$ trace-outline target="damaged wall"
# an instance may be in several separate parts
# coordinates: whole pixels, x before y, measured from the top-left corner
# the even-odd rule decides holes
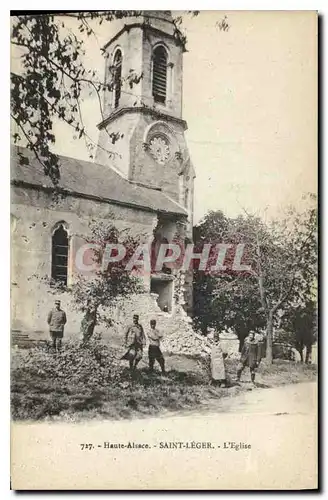
[[[68,228],[70,249],[77,245],[81,235],[85,236],[90,235],[89,222],[93,220],[113,221],[118,230],[126,228],[135,236],[142,234],[151,238],[157,222],[157,214],[101,202],[68,196],[57,204],[53,203],[51,195],[38,190],[14,187],[12,191],[11,224],[12,235],[11,246],[11,299],[12,307],[11,316],[12,328],[33,333],[37,336],[42,336],[47,329],[46,318],[55,298],[48,286],[41,280],[51,276],[52,234],[53,229],[59,221],[65,221]],[[68,314],[67,332],[74,332],[79,330],[81,318],[80,314],[74,311],[69,297],[65,294],[61,294],[62,305]],[[71,251],[69,266],[72,274],[74,267]]]
[[[82,235],[90,235],[89,222],[95,220],[112,221],[118,229],[128,229],[133,236],[143,235],[151,241],[157,228],[161,227],[161,232],[170,238],[176,232],[175,223],[169,220],[164,228],[156,214],[142,210],[120,206],[103,202],[68,196],[58,202],[54,203],[51,195],[40,190],[12,187],[11,227],[12,234],[11,293],[11,317],[12,329],[28,333],[31,338],[48,338],[47,313],[52,308],[55,298],[60,298],[63,308],[67,314],[66,336],[76,338],[79,334],[82,315],[76,311],[69,295],[65,293],[55,296],[45,279],[51,276],[52,232],[57,223],[64,220],[68,229],[70,249],[78,245]],[[129,322],[134,311],[138,310],[146,323],[153,314],[164,315],[156,303],[156,295],[146,294],[133,301],[130,312],[124,313],[124,322]],[[167,323],[169,319],[181,313],[174,300],[171,315],[164,314]],[[69,268],[73,274],[72,252],[69,252]],[[150,290],[150,276],[146,279]],[[124,309],[120,308],[121,317]],[[99,325],[98,330],[104,328]]]

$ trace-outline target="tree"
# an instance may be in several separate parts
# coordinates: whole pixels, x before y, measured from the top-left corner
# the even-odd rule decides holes
[[[212,286],[211,311],[224,296],[227,303],[225,310],[230,308],[230,318],[237,323],[241,321],[252,327],[252,319],[247,323],[247,317],[254,318],[255,322],[254,329],[261,324],[261,318],[265,320],[267,347],[267,362],[272,363],[273,330],[278,318],[278,312],[283,313],[290,304],[304,300],[311,295],[316,279],[317,243],[316,239],[317,231],[317,215],[314,196],[309,196],[309,206],[300,213],[293,208],[289,208],[284,217],[267,222],[247,213],[234,219],[223,218],[222,213],[213,212],[209,214],[201,224],[202,238],[211,243],[219,238],[224,242],[228,241],[234,245],[242,243],[245,245],[245,257],[251,269],[248,273],[232,272],[230,266],[227,271],[216,278],[216,289]],[[232,325],[226,313],[220,318],[224,325]],[[236,300],[236,292],[241,297],[242,301]],[[241,309],[245,316],[239,314]],[[257,298],[253,297],[255,291]]]
[[[208,268],[208,272],[203,272],[196,269],[194,273],[194,321],[196,326],[200,328],[203,334],[207,334],[208,328],[214,328],[219,331],[232,328],[235,332],[239,340],[239,350],[241,350],[245,339],[250,330],[259,331],[266,325],[257,291],[256,284],[250,275],[234,273],[230,261],[235,257],[227,252],[225,263],[228,269],[224,272],[212,273]],[[231,243],[236,235],[232,235],[233,219],[226,218],[222,212],[218,211],[209,213],[200,224],[194,228],[194,240],[199,252],[205,242],[213,245],[219,243]],[[216,254],[210,258],[210,265],[215,260]]]
[[[289,342],[294,345],[300,354],[301,360],[303,363],[303,351],[305,346],[306,350],[305,363],[309,362],[313,344],[314,344],[317,339],[317,310],[316,303],[313,298],[306,301],[306,302],[290,308],[286,311],[281,319],[281,324],[285,332],[287,332]]]
[[[90,159],[93,159],[97,145],[87,131],[84,123],[81,104],[87,92],[97,96],[101,116],[104,120],[102,105],[102,92],[107,90],[111,91],[117,82],[115,66],[110,66],[106,79],[100,77],[95,69],[86,67],[84,59],[86,38],[92,36],[97,37],[95,29],[103,23],[132,16],[140,15],[142,11],[102,11],[98,12],[61,13],[13,15],[12,24],[11,44],[19,58],[19,69],[11,72],[11,117],[15,125],[13,133],[14,143],[21,141],[32,151],[43,168],[45,175],[49,176],[56,188],[60,178],[59,158],[53,151],[52,147],[55,142],[54,121],[58,120],[69,125],[75,138],[84,140],[89,152]],[[176,43],[186,47],[186,37],[181,28],[182,17],[177,17],[174,21]],[[131,68],[126,79],[131,88],[140,82],[142,75],[138,74]],[[109,135],[113,144],[121,138],[120,130]],[[27,164],[29,159],[20,153],[20,164]],[[221,29],[226,30],[227,23],[225,18]],[[109,157],[114,155],[114,151],[106,151]],[[194,11],[191,15],[197,15],[199,11]],[[70,27],[74,20],[74,28]]]
[[[245,339],[250,331],[258,332],[262,331],[265,326],[265,320],[257,292],[256,286],[252,281],[242,278],[239,280],[230,276],[222,276],[218,278],[209,277],[200,272],[197,272],[194,288],[194,320],[196,327],[199,327],[205,336],[210,328],[214,328],[219,332],[228,329],[233,329],[237,336],[239,341],[239,351],[241,352]]]
[[[293,208],[288,209],[284,218],[273,221],[264,228],[259,224],[255,225],[252,237],[255,269],[255,275],[258,285],[259,294],[266,319],[267,349],[267,359],[271,364],[273,357],[272,349],[273,337],[273,330],[278,311],[284,312],[290,304],[304,300],[311,295],[317,276],[317,212],[315,203],[315,197],[310,196],[311,205],[302,212],[298,212]]]

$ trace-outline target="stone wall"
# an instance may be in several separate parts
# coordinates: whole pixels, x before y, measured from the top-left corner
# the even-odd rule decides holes
[[[175,232],[175,223],[159,221],[156,214],[145,211],[127,208],[116,205],[67,196],[56,204],[50,195],[38,190],[13,187],[12,194],[11,221],[12,238],[11,291],[11,321],[13,329],[28,333],[31,338],[42,339],[49,337],[46,321],[47,313],[53,306],[54,299],[59,298],[67,314],[66,337],[78,338],[82,316],[75,308],[70,296],[65,293],[55,294],[44,278],[51,277],[51,256],[52,232],[57,223],[64,221],[69,233],[69,285],[76,278],[72,248],[77,248],[85,236],[90,234],[89,224],[91,220],[111,221],[120,229],[127,229],[135,236],[143,235],[150,242],[153,238],[153,233],[156,228],[164,236],[171,238]],[[190,322],[182,308],[184,291],[181,290],[179,306],[173,299],[173,306],[170,314],[162,312],[155,301],[157,297],[153,294],[142,295],[120,305],[115,312],[107,310],[106,314],[113,318],[116,324],[123,325],[130,321],[134,312],[139,312],[142,321],[149,325],[150,318],[158,316],[160,322],[168,333],[178,326],[183,330]],[[150,286],[150,276],[144,276],[146,286]],[[97,331],[103,331],[104,327],[100,324]]]
[[[106,129],[101,129],[99,133],[99,146],[97,150],[96,162],[107,166],[109,162],[128,179],[156,188],[160,188],[170,197],[184,205],[184,193],[181,189],[180,175],[183,161],[185,170],[189,170],[187,163],[190,163],[189,155],[182,125],[168,120],[163,121],[155,118],[149,114],[139,113],[132,111],[127,111],[106,125]],[[152,137],[157,134],[164,134],[168,140],[170,152],[167,161],[162,165],[156,162],[147,148]],[[192,212],[193,184],[194,175],[191,168],[188,180],[184,179],[183,191],[188,187],[190,193],[188,207]],[[114,145],[110,139],[110,135],[118,132],[123,135]],[[109,160],[108,152],[112,152],[114,156]],[[177,159],[176,154],[181,155],[181,159]]]
[[[69,239],[69,284],[74,279],[75,269],[72,249],[77,247],[82,236],[90,235],[89,222],[93,220],[113,221],[118,230],[127,228],[133,236],[144,235],[151,240],[153,231],[157,223],[157,218],[156,214],[140,210],[136,210],[115,205],[68,196],[57,204],[53,203],[51,196],[41,191],[31,189],[14,187],[12,191],[11,223],[11,299],[12,307],[11,316],[12,328],[36,333],[42,336],[46,326],[45,322],[48,310],[53,306],[54,297],[53,291],[41,280],[51,276],[52,232],[58,222],[64,221],[68,229]],[[81,318],[79,314],[74,311],[69,298],[65,294],[61,296],[63,308],[69,311],[67,328],[67,332],[76,332],[79,328]]]
[[[111,78],[110,71],[116,51],[120,49],[122,53],[122,84],[119,104],[116,109],[113,102],[114,91],[105,90],[103,98],[104,118],[110,120],[100,129],[96,161],[104,165],[108,165],[109,159],[108,151],[114,153],[110,158],[111,164],[127,178],[152,186],[159,187],[171,197],[183,204],[184,194],[179,187],[180,182],[179,177],[183,165],[190,163],[187,145],[184,135],[185,123],[181,120],[182,112],[182,88],[183,82],[182,49],[172,38],[174,25],[156,15],[147,19],[148,25],[163,31],[157,32],[135,23],[144,23],[144,18],[127,18],[123,24],[132,24],[131,28],[124,31],[106,47],[107,56],[105,60],[107,78]],[[165,46],[168,54],[167,85],[167,96],[165,104],[154,102],[152,94],[152,53],[158,42]],[[144,146],[155,132],[164,134],[170,143],[170,157],[164,166],[156,163]],[[188,180],[184,179],[184,184],[188,183],[188,190],[191,200],[186,204],[192,213],[193,179],[193,168]],[[142,74],[142,79],[131,87],[127,79],[132,69],[139,75]],[[122,136],[113,144],[110,135],[118,133]],[[178,153],[179,159],[175,158]]]

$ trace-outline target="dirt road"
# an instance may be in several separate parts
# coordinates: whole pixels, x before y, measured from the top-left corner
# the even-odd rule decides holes
[[[206,411],[127,421],[91,421],[85,424],[13,423],[12,433],[16,447],[12,446],[12,472],[16,476],[15,487],[19,489],[20,482],[28,489],[65,489],[76,489],[76,479],[81,489],[233,489],[313,489],[317,487],[317,446],[316,383],[301,383],[282,387],[250,390],[242,394],[213,401]],[[103,445],[104,441],[114,443],[146,443],[149,449],[112,449]],[[93,443],[93,450],[81,452],[80,443]],[[172,447],[172,443],[183,443],[179,448]]]
[[[211,403],[211,409],[221,412],[231,412],[235,413],[280,415],[289,414],[311,414],[315,413],[317,405],[317,385],[314,381],[307,383],[301,383],[272,388],[260,389],[252,389],[239,395],[220,399],[217,404]]]

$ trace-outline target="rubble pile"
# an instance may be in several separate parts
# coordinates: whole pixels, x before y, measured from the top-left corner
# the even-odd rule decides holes
[[[208,347],[206,347],[206,339],[194,331],[190,319],[181,307],[176,307],[174,314],[168,314],[161,311],[156,302],[155,297],[150,294],[145,294],[134,297],[129,300],[125,299],[112,316],[114,323],[112,329],[107,328],[106,336],[111,336],[111,330],[117,330],[123,340],[123,333],[127,325],[131,324],[133,314],[138,313],[140,316],[140,322],[144,328],[146,336],[149,330],[149,324],[151,319],[156,319],[157,323],[157,328],[165,335],[161,343],[161,348],[164,353],[173,354],[180,354],[195,357],[201,356],[203,357],[208,354]]]
[[[174,354],[181,354],[189,356],[206,356],[208,353],[208,348],[206,345],[206,340],[201,336],[195,333],[189,325],[180,325],[183,327],[173,331],[169,334],[165,336],[161,344],[162,350],[167,353]]]

